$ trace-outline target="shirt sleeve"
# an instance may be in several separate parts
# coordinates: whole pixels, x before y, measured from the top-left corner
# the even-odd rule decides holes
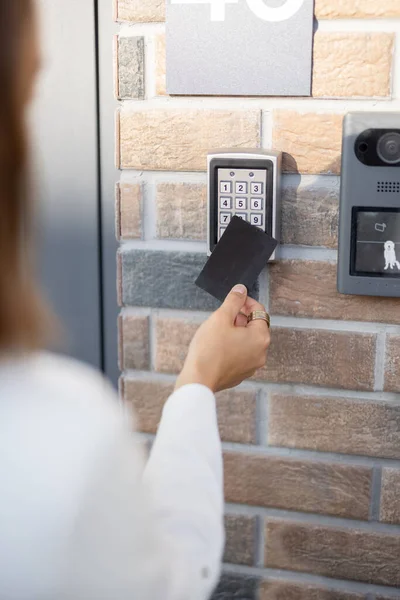
[[[218,432],[214,394],[207,388],[199,385],[188,385],[175,392],[166,403],[156,439],[146,468],[132,435],[122,426],[115,431],[99,457],[92,482],[85,494],[81,509],[75,520],[68,546],[61,597],[67,600],[109,599],[168,600],[206,600],[211,594],[219,578],[224,541],[223,524],[223,479],[221,446]]]

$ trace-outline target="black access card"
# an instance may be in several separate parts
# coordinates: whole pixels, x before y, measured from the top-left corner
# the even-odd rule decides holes
[[[277,241],[266,233],[238,217],[234,216],[225,231],[195,283],[199,287],[221,301],[224,301],[227,295],[235,284],[244,284],[248,290],[252,289],[259,275],[273,253],[277,245]]]

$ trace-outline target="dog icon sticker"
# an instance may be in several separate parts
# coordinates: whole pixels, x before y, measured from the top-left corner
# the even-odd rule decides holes
[[[384,270],[388,270],[390,268],[392,271],[396,266],[398,271],[400,269],[400,264],[396,257],[395,246],[394,242],[389,240],[385,242],[384,247],[384,253],[385,265]]]

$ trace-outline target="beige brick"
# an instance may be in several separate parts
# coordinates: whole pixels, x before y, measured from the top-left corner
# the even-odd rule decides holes
[[[240,515],[225,515],[225,522],[226,541],[223,562],[227,563],[238,564],[253,566],[255,562],[256,539],[257,533],[257,518]]]
[[[366,600],[365,596],[360,593],[352,593],[324,587],[324,588],[312,585],[292,583],[273,579],[261,582],[260,587],[260,593],[259,600]]]
[[[357,18],[388,18],[400,16],[400,6],[398,0],[386,0],[379,2],[375,0],[315,0],[315,14],[318,19]]]
[[[268,440],[271,445],[314,450],[324,452],[373,456],[395,459],[400,459],[400,404],[341,398],[302,396],[275,394],[270,399],[268,426]]]
[[[256,393],[252,391],[231,390],[217,394],[217,411],[219,429],[222,441],[252,444],[256,444]],[[137,429],[142,432],[154,434],[157,430],[161,417],[163,406],[173,390],[173,384],[147,380],[135,380],[127,378],[124,381],[124,399],[132,404],[137,417]]]
[[[134,238],[139,239],[142,237],[142,189],[140,184],[133,184],[119,183],[116,188],[116,203],[117,235],[118,239],[130,239]]]
[[[372,470],[368,467],[347,465],[332,463],[290,459],[264,455],[225,452],[224,459],[225,497],[227,502],[332,515],[360,519],[368,519]]]
[[[148,317],[136,316],[119,316],[119,323],[120,357],[120,366],[121,370],[127,369],[148,370],[150,366],[149,333],[149,321]]]
[[[384,468],[382,474],[382,486],[380,512],[380,520],[389,523],[400,524],[400,504],[399,500],[400,496],[400,470],[392,468]],[[399,431],[398,424],[397,426],[397,432]]]
[[[162,183],[157,186],[157,236],[161,238],[167,238],[201,240],[206,240],[207,236],[207,191],[206,186],[202,184],[180,183]]]
[[[117,19],[120,21],[145,22],[161,22],[165,20],[165,0],[114,0],[117,4]]]
[[[314,39],[314,53],[313,84],[312,93],[314,97],[389,97],[391,92],[391,78],[394,43],[394,34],[384,33],[337,33],[317,32]]]
[[[270,520],[266,526],[266,567],[311,573],[339,579],[354,580],[375,584],[400,586],[400,572],[398,564],[400,553],[400,538],[399,534],[375,533],[357,529],[336,529],[332,527],[312,525],[311,524]]]
[[[270,309],[272,314],[314,318],[378,322],[400,324],[400,302],[395,298],[380,298],[376,297],[343,295],[337,292],[337,264],[324,262],[312,261],[288,260],[290,261],[280,261],[270,266]]]
[[[164,34],[156,36],[155,40],[156,62],[155,60],[156,78],[156,96],[164,96],[167,94],[166,89],[166,44],[165,35]]]
[[[282,202],[282,215],[281,240],[283,244],[290,244],[333,248],[337,247],[338,223],[339,193],[339,185],[335,189],[322,187],[305,186],[299,188],[290,186],[283,189]]]
[[[386,344],[385,378],[384,389],[391,392],[400,392],[400,336],[398,335],[387,335]]]
[[[286,172],[298,172],[307,174],[328,173],[340,174],[342,131],[342,115],[334,114],[300,113],[293,111],[278,110],[273,112],[273,147],[284,152],[283,161],[283,167]]]
[[[206,153],[212,148],[241,147],[260,147],[260,111],[242,110],[235,111],[221,110],[185,110],[172,109],[166,110],[150,109],[142,111],[132,111],[124,110],[120,113],[121,167],[142,170],[163,170],[196,171],[206,170]]]
[[[266,367],[258,372],[254,378],[271,382],[282,382],[360,390],[373,390],[375,361],[376,338],[375,334],[362,334],[350,332],[341,332],[313,329],[300,329],[278,328],[273,327],[271,331],[271,344]]]
[[[179,373],[183,366],[188,350],[191,341],[199,326],[199,323],[188,320],[172,319],[158,319],[156,322],[156,356],[155,365],[156,371],[168,373]]]

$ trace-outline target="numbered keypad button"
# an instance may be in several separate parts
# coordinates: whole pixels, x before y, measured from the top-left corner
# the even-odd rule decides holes
[[[227,194],[232,193],[232,182],[228,181],[221,181],[220,184],[220,193],[225,193],[223,194],[229,193]]]
[[[235,208],[241,210],[246,210],[247,208],[247,200],[246,198],[236,197],[235,202]]]
[[[251,214],[250,217],[250,223],[253,225],[258,226],[262,226],[263,224],[263,216],[258,214]]]
[[[226,230],[226,229],[225,227],[221,227],[220,230],[220,239]]]
[[[246,221],[247,219],[247,217],[246,213],[241,213],[239,212],[234,215]]]
[[[220,202],[220,207],[223,209],[232,209],[232,198],[230,197],[222,197],[221,195]]]
[[[263,208],[263,203],[262,198],[251,198],[251,202],[250,200],[251,206],[251,210],[262,210]]]
[[[248,186],[247,182],[242,182],[238,181],[240,182],[236,182],[235,186],[235,190],[236,194],[246,194],[247,192]]]
[[[251,193],[254,194],[263,194],[263,183],[257,182],[252,182],[251,185]]]
[[[228,225],[232,217],[233,216],[229,213],[220,213],[220,224],[227,225]]]

